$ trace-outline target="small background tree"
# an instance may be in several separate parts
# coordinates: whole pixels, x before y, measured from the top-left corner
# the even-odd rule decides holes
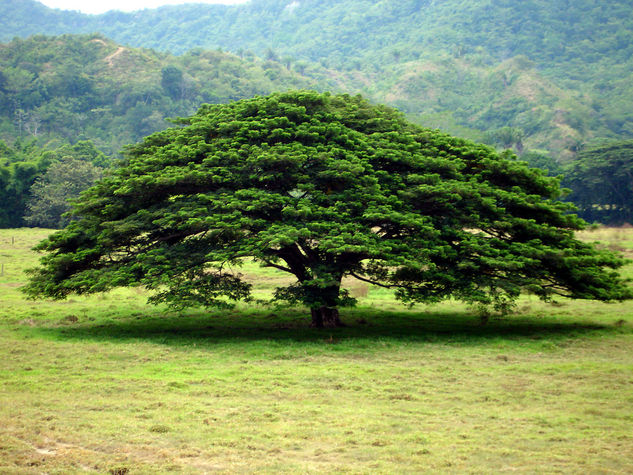
[[[89,162],[66,157],[63,161],[53,163],[42,176],[37,179],[31,188],[25,220],[28,225],[52,228],[62,228],[70,222],[70,216],[65,215],[71,208],[70,200],[78,198],[81,192],[87,189],[103,176],[103,170]]]
[[[633,140],[613,141],[587,147],[579,152],[575,160],[564,169],[565,179],[564,183],[573,190],[568,199],[578,204],[581,216],[589,221],[596,221],[607,224],[633,223]]]

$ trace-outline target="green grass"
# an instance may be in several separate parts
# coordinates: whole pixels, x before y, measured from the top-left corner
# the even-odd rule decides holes
[[[306,310],[240,306],[230,311],[191,311],[180,314],[145,304],[146,295],[137,288],[63,302],[25,301],[16,287],[24,281],[23,269],[35,264],[37,257],[27,249],[47,234],[47,230],[1,230],[0,259],[5,271],[0,280],[0,473],[302,473],[499,473],[629,473],[633,472],[633,309],[631,303],[613,304],[563,301],[551,306],[529,297],[522,298],[514,315],[493,319],[486,325],[464,305],[453,303],[409,309],[393,301],[388,293],[348,282],[359,297],[359,307],[341,313],[347,328],[320,331],[308,328]],[[582,235],[633,255],[633,229],[598,230]],[[281,277],[247,264],[241,271],[253,278],[259,295],[266,295]]]

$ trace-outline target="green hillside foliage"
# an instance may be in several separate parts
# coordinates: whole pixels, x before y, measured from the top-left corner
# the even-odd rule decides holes
[[[18,137],[37,138],[41,144],[55,140],[73,142],[88,138],[108,154],[115,154],[125,145],[137,141],[144,136],[168,126],[164,118],[191,114],[203,102],[222,103],[276,90],[303,87],[307,81],[278,63],[255,60],[248,61],[217,51],[195,50],[179,57],[144,49],[128,48],[96,35],[51,37],[37,36],[25,40],[17,39],[0,47],[0,137],[9,142]]]
[[[528,0],[520,2],[508,0],[350,0],[254,0],[242,5],[180,5],[130,13],[112,12],[101,15],[86,15],[49,9],[32,0],[0,0],[0,40],[41,33],[52,34],[98,31],[122,43],[181,54],[196,48],[222,48],[249,59],[256,55],[283,67],[314,77],[311,88],[329,78],[337,85],[328,89],[363,94],[375,101],[389,104],[407,111],[409,118],[426,126],[439,126],[452,133],[482,140],[481,130],[488,132],[507,126],[523,129],[525,149],[549,149],[561,163],[571,159],[583,143],[597,137],[624,139],[633,137],[633,112],[629,106],[633,97],[633,41],[633,0],[604,2],[593,0]],[[215,96],[200,95],[207,102]],[[173,89],[171,99],[178,97]]]
[[[536,64],[523,57],[513,58],[493,67],[474,63],[467,59],[446,56],[436,59],[412,61],[389,67],[390,74],[375,74],[371,86],[374,99],[394,105],[408,114],[415,122],[449,131],[455,134],[486,142],[501,148],[511,148],[520,154],[528,150],[540,149],[549,150],[562,162],[569,161],[583,142],[593,137],[613,135],[594,108],[594,104],[586,97],[574,90],[562,88],[536,68]],[[498,140],[509,127],[521,136],[521,141]],[[483,130],[486,134],[476,133]]]
[[[560,69],[562,64],[577,62],[574,73],[587,72],[591,63],[626,64],[633,52],[630,36],[633,26],[630,0],[603,2],[595,0],[527,0],[519,2],[508,0],[350,0],[343,2],[332,0],[256,0],[232,7],[219,5],[182,5],[130,13],[112,12],[101,15],[89,15],[51,10],[34,1],[2,0],[0,11],[7,25],[0,39],[46,32],[56,34],[72,31],[101,31],[119,41],[181,53],[196,47],[248,48],[262,55],[269,47],[279,53],[316,61],[324,58],[339,68],[349,63],[349,57],[361,58],[363,63],[379,65],[414,59],[430,51],[452,51],[459,55],[484,54],[494,63],[520,54],[544,64],[553,63],[547,69]]]

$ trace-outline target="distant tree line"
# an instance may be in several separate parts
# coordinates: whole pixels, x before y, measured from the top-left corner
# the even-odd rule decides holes
[[[98,149],[89,141],[80,141],[73,145],[65,144],[53,149],[46,149],[39,146],[35,140],[26,141],[18,140],[10,147],[0,140],[0,228],[20,227],[25,225],[54,228],[64,227],[69,221],[64,215],[70,208],[69,200],[77,198],[82,191],[88,188],[103,175],[104,169],[112,164],[111,159]]]
[[[608,142],[591,146],[580,151],[576,159],[563,169],[565,176],[563,183],[573,190],[568,199],[576,203],[579,209],[579,214],[588,221],[614,224],[633,223],[633,140]]]

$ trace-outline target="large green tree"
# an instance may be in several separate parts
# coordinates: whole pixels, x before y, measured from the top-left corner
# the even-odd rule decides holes
[[[505,305],[526,290],[546,299],[555,295],[604,300],[629,298],[630,292],[615,270],[624,262],[615,255],[574,239],[573,232],[585,223],[569,212],[570,206],[559,201],[559,181],[489,148],[415,126],[394,109],[371,105],[362,98],[302,91],[271,95],[222,105],[205,105],[182,126],[154,134],[127,150],[127,162],[84,194],[73,210],[76,220],[38,245],[46,254],[25,290],[31,295],[63,298],[72,293],[102,292],[116,286],[142,285],[155,292],[151,300],[181,307],[223,305],[228,301],[248,298],[250,285],[230,268],[247,258],[295,275],[295,284],[277,290],[276,298],[308,306],[315,327],[340,325],[338,307],[354,301],[340,286],[344,275],[394,289],[397,297],[407,302],[436,301],[450,297],[485,304]]]

